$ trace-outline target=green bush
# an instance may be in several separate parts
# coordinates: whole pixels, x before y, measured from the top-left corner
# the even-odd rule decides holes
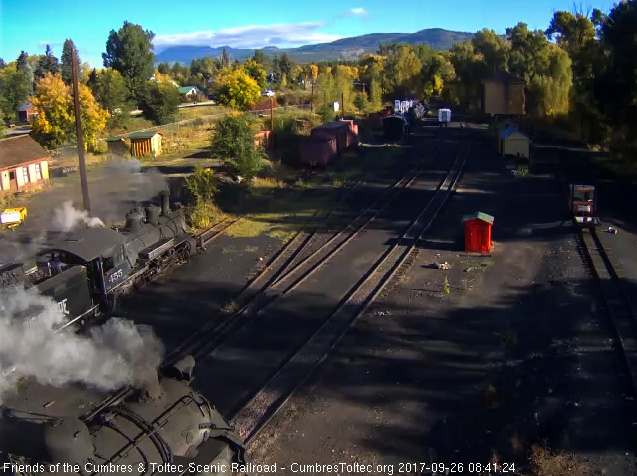
[[[266,156],[264,148],[255,146],[255,135],[256,131],[246,115],[230,114],[219,121],[212,135],[210,152],[212,158],[223,160],[232,175],[237,177],[241,176],[249,183],[264,165]]]

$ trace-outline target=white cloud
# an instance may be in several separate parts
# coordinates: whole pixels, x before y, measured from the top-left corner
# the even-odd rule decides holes
[[[368,14],[368,12],[363,8],[361,7],[358,7],[350,9],[350,13],[353,15],[358,16],[367,16]]]
[[[189,33],[166,35],[157,35],[154,40],[155,47],[163,47],[179,45],[193,45],[217,47],[222,46],[228,46],[236,48],[258,48],[268,46],[297,46],[315,43],[331,42],[341,38],[341,36],[322,33],[317,31],[326,25],[321,22],[307,22],[303,23],[262,25],[252,25],[240,27],[236,27],[215,31],[202,31]]]

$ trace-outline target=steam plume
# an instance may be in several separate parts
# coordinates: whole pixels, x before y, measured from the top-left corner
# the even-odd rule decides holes
[[[35,288],[12,287],[0,289],[0,397],[13,390],[20,378],[31,377],[41,383],[59,386],[72,382],[79,382],[105,390],[113,390],[127,384],[139,386],[156,377],[163,349],[161,344],[150,328],[137,327],[130,321],[113,317],[103,326],[92,330],[90,337],[79,336],[72,332],[54,331],[65,323],[65,317],[54,300],[39,294]]]
[[[102,227],[106,227],[102,220],[96,217],[90,217],[87,211],[75,209],[71,201],[65,201],[62,206],[62,207],[55,209],[54,214],[52,231],[57,231],[68,232],[83,224],[91,228]]]

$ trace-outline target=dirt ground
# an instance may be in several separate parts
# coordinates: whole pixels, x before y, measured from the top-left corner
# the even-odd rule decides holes
[[[617,376],[619,367],[605,316],[599,308],[596,291],[584,268],[552,177],[515,177],[504,170],[487,143],[473,145],[471,159],[458,191],[428,235],[411,270],[374,304],[304,390],[297,393],[250,447],[254,463],[277,464],[279,474],[293,474],[297,464],[372,464],[363,474],[430,474],[443,463],[450,474],[489,474],[486,465],[497,461],[500,470],[492,474],[587,474],[626,475],[634,468],[630,424],[626,421],[622,389]],[[492,255],[476,257],[463,253],[462,216],[479,210],[495,216]],[[531,444],[575,454],[575,459],[562,466],[554,457],[545,461],[544,473],[531,467],[528,458]],[[356,468],[344,466],[332,474],[352,473]],[[433,263],[448,263],[450,270],[439,269]]]

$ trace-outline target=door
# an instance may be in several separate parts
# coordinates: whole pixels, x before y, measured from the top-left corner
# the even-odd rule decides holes
[[[9,176],[10,188],[11,191],[16,192],[18,191],[18,187],[16,175],[16,171],[14,170],[9,172]]]

